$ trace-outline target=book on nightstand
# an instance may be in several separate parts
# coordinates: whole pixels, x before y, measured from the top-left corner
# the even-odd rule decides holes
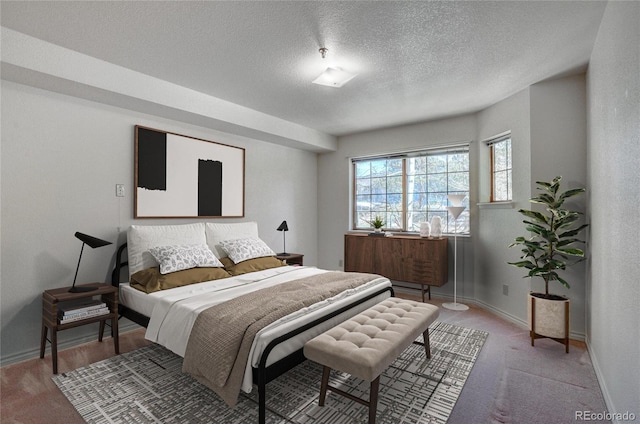
[[[105,302],[98,300],[91,300],[78,303],[76,303],[60,307],[58,311],[58,318],[60,323],[62,324],[88,318],[91,317],[111,313]]]
[[[69,315],[59,314],[58,319],[59,317],[59,323],[62,324],[76,321],[93,317],[103,315],[109,314],[110,310],[106,306],[99,309],[95,309],[87,311]]]

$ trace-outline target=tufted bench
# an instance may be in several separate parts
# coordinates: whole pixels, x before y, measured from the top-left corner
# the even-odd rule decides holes
[[[379,383],[379,376],[419,335],[423,334],[426,357],[431,358],[430,352],[428,326],[439,316],[438,306],[391,297],[307,342],[304,347],[304,355],[309,359],[323,365],[323,371],[319,401],[319,406],[324,406],[327,389],[369,407],[369,424],[375,423]],[[328,384],[330,369],[339,370],[370,382],[370,397],[368,402]]]

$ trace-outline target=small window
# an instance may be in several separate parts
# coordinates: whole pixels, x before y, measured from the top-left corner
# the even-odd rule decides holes
[[[510,134],[505,136],[501,136],[488,141],[489,146],[491,150],[491,202],[512,201],[512,159],[511,138]]]

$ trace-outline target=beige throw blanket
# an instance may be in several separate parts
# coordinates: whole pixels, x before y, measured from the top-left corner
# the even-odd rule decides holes
[[[288,282],[273,287],[259,290],[211,307],[200,313],[195,322],[189,337],[183,364],[183,372],[189,373],[216,393],[231,407],[236,404],[254,336],[261,329],[279,319],[300,309],[336,295],[345,290],[360,286],[379,277],[378,275],[358,273],[328,272]]]

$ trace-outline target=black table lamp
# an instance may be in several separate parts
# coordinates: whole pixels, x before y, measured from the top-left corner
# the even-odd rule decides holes
[[[83,292],[93,291],[98,289],[98,287],[75,287],[76,280],[79,268],[84,247],[85,244],[89,245],[91,248],[95,248],[105,246],[113,243],[78,232],[76,232],[74,236],[83,242],[74,278],[73,284],[69,291],[74,293]]]
[[[277,231],[282,231],[283,233],[283,251],[282,253],[278,253],[278,256],[289,256],[289,253],[286,253],[286,233],[288,230],[288,226],[286,220],[284,220],[277,229]]]

